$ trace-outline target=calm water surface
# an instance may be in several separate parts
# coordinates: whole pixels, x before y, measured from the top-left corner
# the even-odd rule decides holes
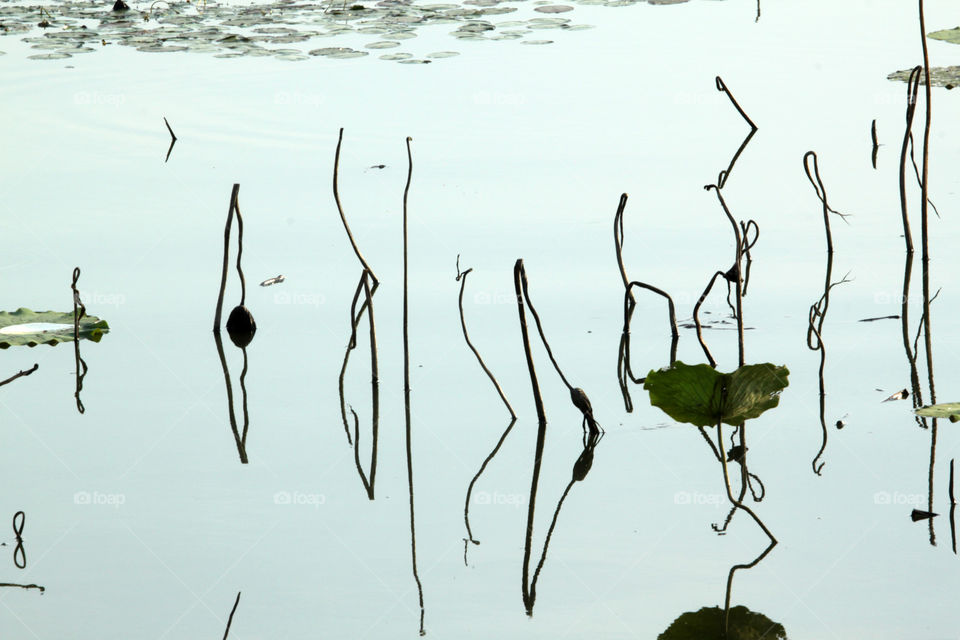
[[[720,465],[695,428],[673,422],[631,384],[634,412],[626,413],[615,374],[624,298],[610,231],[619,195],[628,191],[624,257],[628,274],[671,292],[684,325],[710,274],[730,267],[734,241],[716,196],[701,189],[725,169],[749,129],[713,81],[719,73],[758,127],[722,192],[735,217],[760,224],[744,311],[746,361],[788,365],[791,379],[778,407],[749,424],[749,470],[761,478],[767,494],[752,507],[780,542],[755,566],[734,575],[730,600],[783,625],[789,638],[956,638],[960,619],[951,603],[960,583],[949,523],[949,465],[959,449],[955,425],[940,421],[931,471],[932,430],[917,426],[910,401],[880,402],[911,383],[898,320],[857,321],[899,314],[904,260],[897,181],[906,87],[885,77],[921,61],[915,5],[895,2],[767,2],[757,23],[755,2],[733,1],[611,7],[579,5],[562,15],[594,29],[550,32],[551,45],[456,40],[449,25],[426,27],[404,46],[417,55],[452,49],[461,55],[412,66],[376,59],[218,59],[207,53],[152,54],[117,46],[63,60],[27,60],[36,50],[17,36],[0,37],[3,122],[0,308],[67,311],[73,267],[87,311],[109,321],[111,330],[99,343],[83,341],[85,414],[76,411],[73,345],[13,347],[0,353],[1,378],[39,363],[38,372],[0,388],[0,522],[22,509],[25,569],[15,564],[15,531],[0,528],[0,582],[45,586],[46,592],[0,587],[0,627],[5,638],[220,638],[238,591],[242,591],[229,638],[417,638],[421,608],[412,569],[403,394],[401,199],[406,177],[405,138],[411,135],[414,165],[409,201],[411,428],[417,562],[428,638],[657,638],[682,613],[724,604],[730,567],[754,562],[769,541],[747,514],[737,513],[723,536],[713,530],[729,513]],[[512,266],[520,256],[556,358],[573,384],[585,388],[606,434],[595,449],[592,470],[565,497],[538,580],[533,616],[526,616],[521,579],[537,424],[513,298]],[[933,352],[937,400],[958,401],[957,182],[960,155],[957,93],[936,89],[930,153],[930,194],[942,217],[930,216]],[[338,128],[345,128],[339,188],[353,233],[381,282],[375,297],[380,393],[375,500],[369,500],[341,422],[338,378],[350,333],[350,304],[361,270],[340,223],[330,187]],[[224,374],[211,328],[221,268],[224,224],[232,183],[240,183],[247,302],[260,328],[247,350],[245,465],[231,429]],[[581,418],[537,343],[533,351],[549,420],[536,498],[531,575],[582,446]],[[833,282],[824,329],[827,444],[820,458],[819,354],[805,345],[809,309],[822,295],[826,260],[820,203],[803,173],[801,159],[815,149],[831,205],[851,217],[833,220]],[[464,503],[469,483],[508,426],[508,414],[462,339],[457,308],[456,257],[470,273],[463,306],[473,338],[519,417],[473,489],[469,518],[476,544],[465,545]],[[641,295],[633,326],[632,357],[636,374],[669,364],[669,335],[662,301]],[[360,418],[360,463],[368,470],[371,414],[370,357],[364,321],[346,373],[344,396]],[[224,337],[224,352],[240,431],[244,355]],[[736,332],[705,331],[721,371],[737,366]],[[956,26],[951,3],[929,2],[927,30]],[[921,316],[920,252],[912,264],[911,334]],[[692,329],[680,328],[679,360],[705,361]],[[931,40],[932,64],[957,64],[960,48]],[[717,290],[703,307],[717,321],[730,315]],[[876,118],[880,144],[877,169],[870,167],[870,123]],[[919,191],[910,179],[910,207],[919,247]],[[912,522],[911,509],[928,509],[932,476],[934,521]],[[231,268],[226,309],[240,301],[239,281]],[[179,137],[168,162],[165,116]],[[270,288],[256,285],[279,273],[287,280]]]

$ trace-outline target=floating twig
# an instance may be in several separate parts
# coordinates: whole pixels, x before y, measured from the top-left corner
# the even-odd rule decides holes
[[[38,368],[38,363],[36,363],[29,369],[25,370],[21,370],[16,374],[0,382],[0,386],[5,385],[21,377],[27,376],[35,372]]]
[[[871,161],[873,169],[877,169],[877,158],[879,146],[878,142],[876,124],[876,119],[873,119],[871,125],[871,136],[872,144],[871,157]]]

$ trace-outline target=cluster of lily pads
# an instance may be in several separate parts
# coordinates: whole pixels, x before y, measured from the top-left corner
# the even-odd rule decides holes
[[[462,4],[418,4],[410,0],[326,0],[314,3],[284,0],[240,6],[199,0],[164,0],[131,2],[129,10],[115,11],[110,3],[99,0],[69,0],[42,7],[15,1],[0,2],[0,35],[20,35],[38,51],[31,59],[63,59],[110,45],[130,46],[145,52],[203,52],[219,57],[270,56],[286,60],[303,60],[315,55],[331,58],[356,58],[387,49],[398,49],[405,41],[416,37],[420,28],[430,25],[454,26],[451,35],[459,40],[518,40],[525,44],[548,44],[553,41],[539,36],[543,30],[588,30],[589,25],[573,24],[569,18],[558,16],[574,9],[570,4],[554,4],[555,0],[464,0]],[[422,64],[458,54],[452,51],[438,51],[416,59],[411,53],[393,51],[379,56],[383,59]],[[574,0],[579,5],[626,6],[640,3],[671,4],[689,0]],[[518,13],[525,7],[532,7],[534,17],[494,22],[496,16]],[[321,39],[349,40],[351,46],[316,46]]]
[[[931,86],[938,86],[952,89],[960,85],[960,66],[949,66],[945,67],[930,67],[930,74]],[[960,44],[960,26],[954,28],[936,31],[928,34],[929,38],[955,44]],[[888,75],[888,79],[907,82],[910,75],[911,69],[897,71]],[[923,75],[919,82],[924,83]]]

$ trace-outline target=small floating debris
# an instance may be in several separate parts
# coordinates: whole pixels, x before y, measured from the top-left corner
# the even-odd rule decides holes
[[[266,279],[260,283],[260,287],[265,287],[281,283],[285,281],[285,277],[282,275],[278,275],[278,276]]]
[[[116,0],[113,6],[112,11],[128,11],[130,8],[124,0]]]
[[[889,316],[875,317],[867,318],[858,320],[858,322],[872,322],[881,320],[894,319],[898,319],[901,317],[898,315],[887,315]]]
[[[902,390],[897,392],[887,398],[882,402],[886,402],[898,400],[902,400],[908,398],[910,394],[906,388]]]
[[[931,519],[939,515],[939,514],[933,512],[915,509],[913,509],[911,513],[911,517],[912,521],[916,522],[922,520],[926,520]]]

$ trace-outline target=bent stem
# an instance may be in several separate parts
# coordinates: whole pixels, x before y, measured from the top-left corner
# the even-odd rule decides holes
[[[480,545],[480,541],[474,538],[472,532],[469,519],[469,511],[470,501],[473,489],[476,483],[484,472],[487,466],[497,454],[516,422],[516,417],[512,417],[509,423],[496,444],[488,456],[483,461],[478,471],[474,476],[468,486],[465,499],[464,512],[464,517],[465,525],[468,537],[465,541],[476,545]],[[466,547],[465,545],[464,561],[466,567]]]
[[[508,411],[512,419],[516,419],[516,415],[498,382],[483,360],[480,354],[471,341],[468,334],[465,318],[463,303],[467,276],[472,270],[472,268],[462,272],[459,271],[459,257],[458,255],[457,266],[457,275],[456,280],[461,282],[458,304],[462,330],[466,343],[476,358],[479,364],[484,372],[490,380]]]
[[[219,333],[223,302],[229,265],[229,250],[230,234],[234,210],[236,209],[238,197],[239,184],[233,184],[224,234],[224,248],[222,274],[215,314],[213,330],[215,333]]]
[[[755,513],[755,512],[743,503],[742,499],[736,500],[733,496],[730,484],[726,452],[724,446],[720,447],[721,460],[723,471],[725,488],[728,499],[735,508],[740,509],[748,513],[751,517],[769,538],[773,544],[777,544],[777,540]],[[717,426],[718,430],[718,438],[722,444],[722,417],[718,422]]]
[[[379,281],[361,253],[355,241],[346,219],[344,211],[341,202],[338,187],[338,178],[340,155],[344,128],[340,128],[339,133],[338,141],[335,154],[335,160],[333,174],[333,193],[336,205],[343,225],[355,254],[365,271],[369,273],[373,281],[373,291],[379,286]]]
[[[899,173],[900,202],[905,243],[907,253],[912,255],[914,248],[908,216],[908,211],[906,191],[906,163],[908,146],[912,136],[912,125],[914,118],[920,78],[922,69],[919,65],[912,69],[907,82],[907,93],[906,122],[901,150]]]
[[[744,352],[743,317],[742,311],[743,281],[741,275],[742,254],[744,247],[739,226],[727,206],[719,188],[715,185],[706,185],[704,189],[714,191],[722,208],[732,227],[735,238],[735,259],[733,268],[729,272],[733,277],[735,281],[736,307],[736,314],[738,338],[738,366],[742,367],[745,363]]]

